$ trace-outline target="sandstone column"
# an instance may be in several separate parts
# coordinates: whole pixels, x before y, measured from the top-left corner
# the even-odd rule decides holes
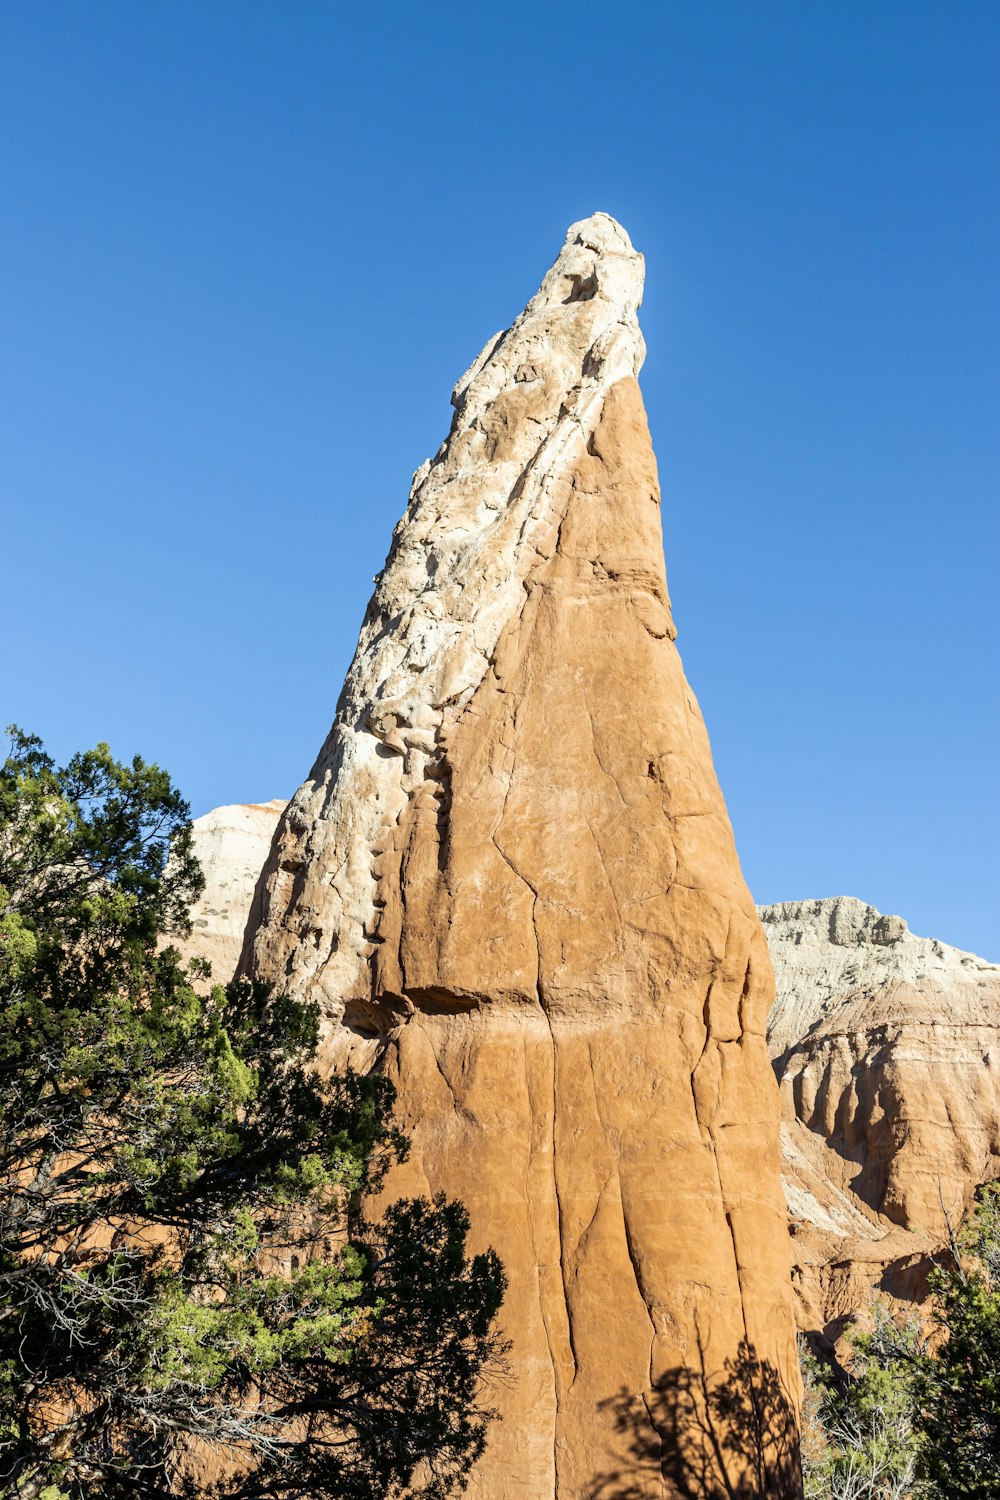
[[[505,1314],[514,1382],[492,1394],[503,1411],[470,1492],[493,1499],[797,1494],[793,1415],[797,1388],[784,1209],[778,1177],[778,1103],[763,1036],[774,984],[765,939],[743,880],[700,713],[677,654],[663,562],[656,467],[636,377],[645,351],[637,320],[644,266],[619,224],[601,213],[571,228],[562,252],[520,319],[488,344],[454,391],[452,432],[417,474],[323,750],[288,809],[258,890],[244,964],[324,1006],[328,1065],[384,1066],[396,1081],[413,1157],[393,1180],[393,1193],[443,1190],[468,1204],[477,1246],[495,1245],[511,1279]]]

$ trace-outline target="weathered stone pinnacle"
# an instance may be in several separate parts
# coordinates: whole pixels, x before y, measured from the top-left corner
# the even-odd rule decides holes
[[[513,1382],[492,1395],[504,1414],[471,1481],[474,1495],[571,1499],[615,1493],[615,1483],[652,1497],[679,1495],[685,1465],[716,1464],[720,1490],[737,1481],[773,1498],[798,1493],[792,1442],[797,1385],[787,1239],[778,1172],[778,1103],[763,1036],[774,983],[762,928],[743,880],[701,717],[677,655],[663,561],[656,466],[636,377],[645,351],[637,320],[644,266],[619,224],[600,213],[574,226],[539,291],[508,332],[495,336],[455,387],[452,429],[437,455],[419,469],[368,611],[327,742],[285,815],[259,889],[244,965],[324,1007],[327,1066],[380,1066],[394,1078],[412,1155],[390,1182],[392,1193],[444,1191],[468,1204],[476,1246],[494,1244],[506,1265]],[[781,1396],[775,1430],[764,1437],[766,1478],[734,1448],[702,1455],[699,1423],[680,1414],[681,1387],[715,1388],[746,1356]]]

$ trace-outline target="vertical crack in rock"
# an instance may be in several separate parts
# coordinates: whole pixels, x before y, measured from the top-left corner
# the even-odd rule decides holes
[[[573,1322],[567,1282],[563,1236],[564,1225],[558,1178],[557,1143],[557,1042],[546,1008],[542,984],[542,954],[537,923],[538,891],[505,852],[497,836],[502,825],[503,813],[501,808],[500,823],[489,837],[506,865],[531,893],[531,921],[536,953],[535,996],[539,1012],[547,1027],[550,1045],[551,1101],[548,1122],[548,1130],[551,1142],[551,1175],[559,1259],[559,1271],[563,1293],[563,1305],[569,1349],[573,1364],[570,1387],[576,1379],[578,1365],[573,1333]],[[552,1367],[555,1392],[558,1397],[560,1384],[557,1356],[558,1336],[547,1313],[542,1311]],[[553,1465],[558,1489],[558,1453],[556,1435],[553,1431]]]
[[[578,1366],[573,1336],[572,1317],[566,1278],[564,1243],[564,1221],[559,1189],[557,1151],[557,1045],[551,1022],[546,1011],[541,985],[538,985],[538,1002],[549,1032],[551,1055],[551,1105],[550,1120],[551,1142],[551,1178],[554,1203],[559,1275],[562,1287],[562,1297],[568,1346],[573,1365],[570,1387],[576,1379]],[[551,1326],[547,1321],[546,1331],[551,1350],[557,1408],[562,1394],[562,1385]],[[560,1492],[559,1433],[557,1424],[553,1430],[553,1464],[556,1494]],[[541,958],[539,949],[539,973],[541,970]]]
[[[540,1239],[536,1231],[536,1209],[535,1196],[531,1189],[530,1172],[534,1153],[529,1151],[525,1156],[524,1167],[524,1191],[532,1259],[536,1272],[536,1283],[538,1288],[537,1309],[544,1333],[545,1344],[551,1376],[551,1391],[553,1402],[557,1399],[559,1385],[554,1340],[551,1333],[550,1325],[540,1273],[546,1261],[540,1250]],[[554,1493],[558,1487],[557,1427],[553,1420],[549,1441]],[[525,1072],[528,1073],[528,1063],[525,1057]]]
[[[559,1197],[556,1156],[556,1068],[557,1064],[555,1039],[546,1013],[541,981],[542,967],[541,951],[536,920],[538,891],[508,856],[498,838],[501,829],[510,786],[508,782],[496,827],[490,833],[491,842],[507,867],[531,894],[531,923],[535,946],[535,996],[539,1012],[545,1020],[550,1039],[551,1103],[546,1124],[550,1142],[551,1170],[555,1215],[555,1224],[559,1255],[559,1270],[563,1288],[563,1300],[570,1351],[573,1359],[573,1381],[576,1377],[577,1365],[564,1265],[562,1215]],[[560,1384],[557,1356],[557,1337],[543,1297],[540,1308],[552,1372],[553,1396],[558,1399]],[[552,1438],[552,1463],[556,1492],[559,1487],[559,1465],[557,1433],[553,1425]],[[511,764],[511,780],[516,763],[516,756]],[[529,1222],[534,1221],[529,1208]],[[533,1233],[532,1244],[537,1244]]]
[[[329,737],[282,820],[255,896],[241,965],[321,1005],[327,1068],[383,1066],[393,1076],[411,1157],[390,1176],[387,1195],[443,1191],[468,1205],[474,1250],[493,1243],[509,1274],[503,1329],[512,1342],[513,1382],[492,1396],[503,1412],[469,1484],[473,1500],[572,1500],[625,1487],[670,1500],[701,1416],[692,1409],[690,1433],[670,1417],[669,1390],[718,1382],[746,1347],[796,1393],[788,1243],[778,1172],[778,1098],[763,1039],[773,987],[762,930],[742,877],[702,718],[679,661],[664,568],[657,473],[637,379],[645,350],[637,319],[644,264],[616,221],[600,213],[574,226],[539,291],[507,332],[493,337],[454,389],[452,425],[443,447],[419,469],[367,613]],[[723,1492],[795,1497],[798,1477],[720,1444],[713,1483]],[[788,1447],[796,1416],[790,1405],[767,1453]]]

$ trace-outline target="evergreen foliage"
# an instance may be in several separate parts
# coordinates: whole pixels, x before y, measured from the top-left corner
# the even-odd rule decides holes
[[[392,1087],[382,1076],[317,1078],[317,1011],[249,981],[208,988],[204,964],[186,968],[166,939],[186,930],[188,905],[202,889],[185,804],[162,770],[139,759],[122,766],[103,744],[57,768],[38,740],[16,730],[0,778],[0,1493],[25,1499],[116,1500],[214,1487],[219,1496],[368,1500],[406,1492],[436,1500],[460,1486],[483,1446],[489,1415],[476,1400],[483,1372],[503,1354],[493,1327],[505,1283],[496,1255],[466,1256],[467,1219],[461,1205],[413,1200],[392,1206],[376,1232],[364,1233],[355,1207],[407,1145],[391,1123]]]
[[[894,1500],[1000,1500],[1000,1183],[981,1187],[977,1202],[960,1234],[952,1235],[951,1254],[932,1275],[932,1336],[923,1338],[916,1320],[899,1327],[881,1303],[874,1306],[872,1332],[855,1337],[855,1355],[848,1378],[840,1383],[803,1348],[802,1356],[805,1396],[802,1418],[802,1450],[806,1500],[860,1500],[879,1496]]]
[[[933,1493],[918,1478],[919,1440],[916,1428],[915,1392],[925,1348],[916,1322],[897,1328],[883,1304],[877,1302],[872,1310],[874,1327],[869,1334],[855,1334],[850,1376],[839,1384],[801,1341],[800,1356],[803,1371],[802,1456],[805,1500],[929,1500]]]
[[[935,1273],[936,1319],[941,1337],[933,1358],[924,1360],[920,1374],[920,1418],[924,1437],[923,1468],[941,1494],[973,1500],[995,1500],[1000,1494],[1000,1184],[992,1183],[979,1190],[978,1201],[956,1242],[953,1264]]]

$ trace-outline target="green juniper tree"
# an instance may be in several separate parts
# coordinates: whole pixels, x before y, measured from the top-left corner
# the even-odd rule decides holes
[[[915,1319],[899,1327],[881,1303],[872,1307],[873,1329],[855,1339],[856,1356],[849,1377],[838,1385],[808,1353],[803,1360],[806,1394],[803,1412],[803,1451],[806,1500],[860,1500],[868,1496],[901,1500],[932,1500],[936,1497],[961,1497],[965,1500],[1000,1500],[1000,1182],[981,1186],[974,1207],[960,1233],[952,1233],[950,1251],[930,1277],[932,1337],[925,1337]]]
[[[897,1327],[884,1303],[876,1302],[871,1310],[873,1326],[870,1332],[856,1335],[850,1373],[838,1383],[800,1340],[800,1360],[803,1372],[802,1451],[805,1500],[930,1500],[935,1492],[918,1478],[920,1449],[915,1393],[926,1348],[916,1321]]]
[[[918,1394],[923,1443],[923,1469],[940,1494],[978,1500],[996,1500],[1000,1495],[1000,1183],[991,1183],[979,1189],[978,1200],[959,1235],[953,1238],[951,1263],[934,1274],[935,1317],[941,1337],[932,1357],[922,1361]]]
[[[186,930],[188,905],[201,889],[185,804],[163,771],[139,760],[119,765],[103,745],[57,768],[37,740],[12,729],[12,749],[0,772],[0,1494],[26,1500],[118,1500],[190,1490],[227,1496],[368,1500],[406,1493],[437,1500],[460,1486],[482,1448],[490,1414],[477,1401],[483,1372],[503,1354],[494,1326],[504,1281],[496,1255],[466,1256],[467,1219],[461,1205],[420,1200],[395,1204],[375,1231],[363,1232],[352,1208],[407,1145],[391,1124],[392,1089],[385,1078],[348,1075],[321,1084],[313,1068],[318,1038],[317,1012],[249,981],[210,989],[164,940]]]

